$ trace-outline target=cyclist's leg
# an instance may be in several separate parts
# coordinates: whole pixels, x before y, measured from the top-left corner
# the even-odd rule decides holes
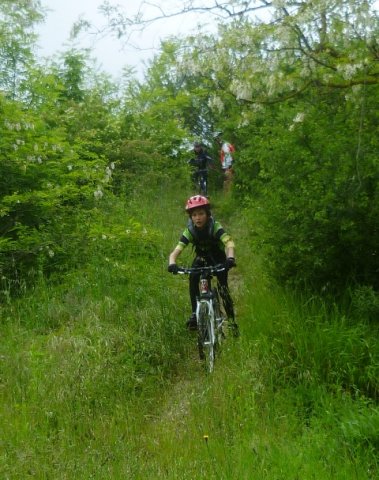
[[[189,277],[189,291],[191,304],[192,312],[196,312],[196,299],[199,295],[199,281],[200,275],[191,273]]]
[[[192,312],[196,311],[196,302],[197,296],[198,298],[200,294],[199,290],[199,286],[200,274],[196,273],[191,273],[189,276],[189,290],[191,302]],[[202,264],[200,259],[198,258],[200,257],[195,257],[194,261],[192,263],[191,267],[196,267]]]
[[[218,272],[217,276],[219,284],[219,292],[223,301],[226,313],[228,317],[234,319],[234,306],[233,302],[228,285],[228,271]]]
[[[225,171],[225,177],[224,190],[227,192],[229,192],[231,188],[233,177],[233,172],[231,168],[231,167],[226,170]]]
[[[224,305],[225,311],[229,320],[229,325],[232,329],[235,337],[239,336],[239,329],[235,319],[234,306],[233,302],[228,285],[227,279],[228,275],[227,271],[218,273],[217,275],[219,286],[219,292],[222,299]]]
[[[226,322],[225,322],[227,318],[223,304],[221,301],[219,293],[219,287],[212,287],[212,298],[214,317],[215,339],[215,349],[225,337],[225,333],[224,330],[226,326]]]
[[[207,192],[208,178],[208,173],[205,171],[203,174],[203,191],[205,196],[207,196],[208,190]]]
[[[194,329],[197,327],[196,318],[197,299],[200,295],[199,290],[199,284],[200,274],[191,273],[189,276],[189,291],[191,306],[191,311],[192,313],[190,318],[187,323],[187,325],[190,329]],[[192,268],[199,265],[199,259],[195,258],[192,264]]]
[[[193,171],[191,176],[193,185],[195,189],[197,187],[199,178],[198,173],[198,171],[196,170],[194,171]]]

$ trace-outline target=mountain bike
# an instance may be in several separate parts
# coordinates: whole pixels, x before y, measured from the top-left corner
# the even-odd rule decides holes
[[[199,287],[200,294],[197,300],[196,315],[198,331],[198,347],[200,359],[204,361],[206,370],[210,373],[213,371],[217,351],[225,337],[224,329],[227,317],[225,313],[224,308],[220,301],[218,287],[211,287],[211,278],[217,273],[225,270],[225,265],[220,264],[213,266],[185,267],[178,267],[178,274],[188,274],[195,273],[200,274]]]

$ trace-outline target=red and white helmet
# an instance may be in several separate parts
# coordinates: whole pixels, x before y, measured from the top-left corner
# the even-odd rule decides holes
[[[203,207],[207,208],[208,209],[210,208],[210,204],[208,200],[205,196],[200,195],[196,195],[191,197],[187,200],[185,209],[188,212],[196,208]]]

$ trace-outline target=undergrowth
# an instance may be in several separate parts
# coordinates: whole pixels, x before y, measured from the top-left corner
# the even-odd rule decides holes
[[[237,245],[237,268],[230,272],[230,282],[242,335],[238,340],[228,339],[217,361],[214,374],[206,375],[197,357],[195,336],[185,330],[184,324],[189,308],[187,279],[167,274],[167,257],[185,225],[184,202],[188,191],[181,185],[174,189],[163,182],[148,189],[154,182],[147,178],[124,202],[111,198],[89,241],[86,267],[63,277],[40,282],[32,292],[3,306],[1,313],[1,440],[0,478],[109,479],[295,479],[375,479],[378,473],[377,459],[379,420],[377,404],[378,384],[378,347],[372,322],[351,317],[341,309],[283,291],[266,276],[264,261],[253,249],[251,239],[256,234],[251,217],[236,209],[232,196],[213,195],[214,214],[233,235]],[[192,259],[189,250],[180,258],[184,264]]]

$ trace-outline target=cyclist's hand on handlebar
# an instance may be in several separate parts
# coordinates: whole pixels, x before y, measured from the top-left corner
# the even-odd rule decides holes
[[[168,272],[170,273],[177,274],[179,269],[179,267],[174,263],[173,263],[168,266]]]
[[[236,266],[236,263],[234,258],[233,257],[229,257],[226,259],[225,266],[227,270],[228,270]]]

